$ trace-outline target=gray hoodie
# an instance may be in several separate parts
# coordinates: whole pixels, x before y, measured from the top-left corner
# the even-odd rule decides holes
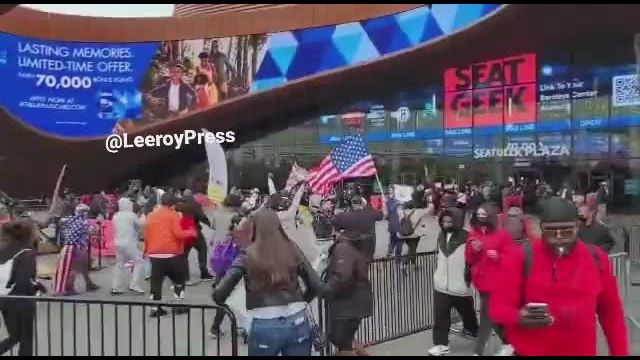
[[[139,235],[144,223],[144,218],[138,217],[136,213],[133,212],[133,202],[127,198],[121,198],[118,202],[118,211],[113,218],[113,223],[115,235],[115,242],[117,246],[137,245],[139,239]]]

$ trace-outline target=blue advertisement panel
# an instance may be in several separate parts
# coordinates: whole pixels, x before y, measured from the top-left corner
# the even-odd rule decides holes
[[[139,88],[160,43],[123,43],[113,44],[91,43],[71,43],[30,39],[8,34],[0,34],[0,76],[3,80],[4,88],[0,95],[0,102],[9,112],[38,129],[53,134],[64,136],[98,136],[110,133],[118,120],[124,118],[138,119],[142,114],[142,101]]]
[[[578,156],[595,157],[595,158],[606,157],[609,152],[609,133],[583,132],[574,135],[574,154]]]
[[[538,91],[538,108],[537,114],[538,120],[536,126],[537,131],[544,132],[567,131],[571,129],[571,83],[570,70],[568,64],[556,63],[548,63],[542,65],[539,72]]]
[[[572,113],[573,119],[573,128],[578,130],[593,129],[602,129],[608,127],[609,123],[609,105],[610,85],[611,77],[608,69],[600,67],[592,67],[586,68],[578,67],[574,67],[573,72],[573,78],[571,82]]]
[[[444,155],[454,157],[466,157],[472,155],[472,137],[445,137],[444,140]]]

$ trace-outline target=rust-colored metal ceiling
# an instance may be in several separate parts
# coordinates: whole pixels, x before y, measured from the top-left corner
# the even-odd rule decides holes
[[[270,8],[277,8],[293,6],[297,4],[175,4],[174,13],[175,16],[192,16],[208,14],[216,14],[232,12],[241,12],[263,10]]]

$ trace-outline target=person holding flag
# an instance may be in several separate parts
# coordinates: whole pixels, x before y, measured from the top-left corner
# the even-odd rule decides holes
[[[330,152],[321,162],[318,166],[310,171],[308,181],[312,191],[325,197],[329,195],[337,182],[347,179],[361,177],[378,176],[372,156],[368,152],[361,136],[356,135],[346,139],[342,144]],[[334,227],[339,230],[359,234],[362,238],[361,250],[369,260],[373,259],[376,247],[375,222],[383,220],[386,213],[384,205],[382,211],[376,210],[368,206],[363,206],[364,202],[358,195],[354,211],[342,213],[335,215],[333,221]]]

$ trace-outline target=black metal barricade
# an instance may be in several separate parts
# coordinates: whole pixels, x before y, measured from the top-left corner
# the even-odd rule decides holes
[[[437,252],[427,252],[411,256],[377,259],[369,264],[369,274],[372,286],[374,301],[374,307],[373,316],[363,319],[355,339],[356,343],[363,346],[369,346],[396,339],[433,328],[433,276],[437,262]],[[328,327],[326,301],[319,301],[319,322],[326,333]],[[323,355],[333,354],[333,350],[328,342]]]
[[[238,356],[237,324],[235,316],[229,308],[212,305],[198,305],[178,303],[132,302],[39,297],[5,297],[0,300],[4,308],[9,309],[18,304],[22,316],[30,316],[28,302],[32,303],[35,313],[33,317],[33,356],[149,356]],[[210,339],[208,333],[217,310],[224,312],[225,316],[221,330],[228,335],[222,338]],[[165,316],[153,318],[149,314],[160,305],[169,313]],[[0,331],[0,339],[6,339],[8,335],[6,324]],[[188,308],[189,312],[180,314],[174,310]],[[19,346],[15,346],[9,354],[17,355]]]
[[[363,320],[357,333],[355,340],[356,344],[366,347],[397,339],[420,332],[431,329],[434,324],[433,310],[434,306],[434,275],[437,263],[437,252],[432,252],[420,253],[413,257],[407,256],[377,259],[370,263],[369,274],[373,290],[374,302],[374,311],[372,316]],[[630,281],[628,257],[626,253],[616,253],[609,256],[612,270],[618,281],[622,299],[626,301]],[[325,334],[329,327],[328,311],[326,301],[320,300],[318,304],[319,310],[318,318]],[[476,310],[480,310],[480,301],[478,292],[473,290],[474,303]],[[327,342],[323,355],[331,355],[334,351],[333,347]],[[452,323],[457,322],[459,317],[456,311],[452,309]]]

